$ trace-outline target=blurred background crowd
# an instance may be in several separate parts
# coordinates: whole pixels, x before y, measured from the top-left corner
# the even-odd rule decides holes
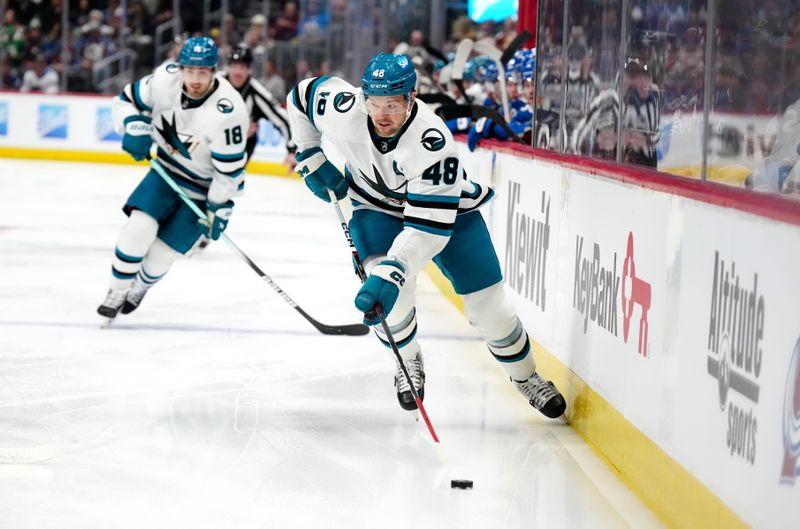
[[[514,2],[423,0],[70,0],[0,0],[0,89],[115,93],[131,79],[141,77],[175,54],[187,34],[207,34],[217,40],[223,59],[234,46],[248,47],[255,58],[251,72],[280,100],[299,79],[323,74],[338,75],[356,83],[368,58],[378,50],[405,52],[412,57],[429,86],[419,90],[445,93],[460,103],[499,104],[497,71],[475,50],[464,68],[464,82],[482,86],[470,95],[439,79],[442,69],[450,79],[454,51],[462,40],[485,41],[503,51],[523,28],[535,33],[535,51],[506,65],[508,85],[528,108],[519,115],[530,123],[513,131],[540,148],[650,167],[680,175],[742,185],[758,184],[753,173],[781,148],[781,141],[798,133],[787,112],[800,98],[800,0],[547,0]],[[800,185],[784,166],[781,178],[762,175],[770,190],[798,195]],[[509,134],[473,120],[460,128],[478,140],[490,137],[509,139]],[[535,70],[527,81],[521,64],[529,64],[533,53]],[[521,5],[534,13],[523,22],[516,17]],[[504,121],[511,122],[518,112],[514,107]],[[510,12],[496,7],[502,4],[513,7]]]

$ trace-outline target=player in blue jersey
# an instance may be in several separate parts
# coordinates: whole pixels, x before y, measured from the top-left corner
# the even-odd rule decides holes
[[[213,41],[206,37],[192,37],[185,42],[176,62],[167,62],[156,69],[153,74],[127,85],[115,101],[113,116],[119,133],[124,133],[121,147],[137,161],[149,158],[153,142],[157,147],[157,159],[164,169],[208,215],[201,223],[191,210],[154,170],[149,171],[127,200],[123,210],[129,217],[119,236],[113,258],[109,289],[106,298],[98,308],[99,314],[111,321],[120,312],[126,314],[136,309],[147,291],[165,275],[177,257],[190,251],[204,234],[215,241],[226,227],[234,206],[232,199],[244,185],[245,148],[249,119],[247,107],[236,89],[226,80],[215,76],[218,51]]]
[[[331,189],[339,200],[349,196],[354,210],[349,227],[359,254],[370,275],[355,297],[356,308],[365,313],[365,323],[373,325],[378,322],[369,315],[376,304],[381,305],[417,392],[423,397],[425,377],[421,349],[416,336],[415,286],[417,274],[432,260],[451,281],[456,292],[463,297],[467,315],[521,393],[547,417],[558,417],[566,410],[565,400],[554,386],[537,375],[529,338],[504,290],[500,265],[479,208],[493,196],[493,190],[466,179],[454,139],[442,120],[415,96],[416,74],[408,57],[380,52],[366,66],[360,90],[338,78],[325,76],[301,81],[286,98],[293,136],[298,146],[296,169],[314,194],[327,202]],[[395,376],[396,395],[403,409],[412,410],[417,406],[398,366]],[[322,148],[323,136],[345,157],[344,176],[327,158]],[[375,328],[380,339],[388,348],[388,342],[381,327]]]

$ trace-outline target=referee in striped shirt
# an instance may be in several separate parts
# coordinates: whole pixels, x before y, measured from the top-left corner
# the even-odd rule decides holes
[[[286,164],[291,170],[295,165],[294,154],[296,147],[292,139],[286,111],[260,82],[251,77],[250,66],[253,60],[253,56],[249,49],[242,47],[237,47],[232,50],[228,58],[228,69],[225,77],[241,95],[248,108],[251,120],[246,147],[248,164],[257,144],[258,121],[263,118],[269,121],[283,136],[286,142],[287,150]]]

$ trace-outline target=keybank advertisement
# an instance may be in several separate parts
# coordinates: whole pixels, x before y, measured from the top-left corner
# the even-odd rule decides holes
[[[114,96],[65,95],[58,96],[35,94],[0,93],[0,147],[108,153],[121,153],[121,136],[114,129],[111,110]],[[259,125],[257,146],[253,158],[262,161],[283,161],[286,155],[283,138],[273,126],[262,119]]]
[[[670,320],[664,317],[676,308],[667,288],[667,273],[672,264],[664,242],[667,238],[670,201],[665,194],[646,192],[598,178],[568,173],[563,182],[569,197],[564,213],[564,226],[561,230],[558,285],[556,298],[557,342],[561,355],[584,380],[650,437],[658,436],[663,424],[662,417],[652,414],[651,410],[661,406],[664,390],[668,391],[671,381],[663,376],[668,359],[664,349],[665,336],[675,331],[664,327]]]
[[[500,152],[493,163],[497,194],[489,226],[504,270],[506,286],[529,333],[752,527],[771,528],[800,528],[800,305],[800,227],[575,171],[544,160],[527,160]],[[464,147],[462,156],[490,157],[484,149],[470,155]]]

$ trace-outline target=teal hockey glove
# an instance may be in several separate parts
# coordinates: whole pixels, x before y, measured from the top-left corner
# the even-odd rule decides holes
[[[393,260],[382,260],[373,270],[359,291],[355,299],[355,305],[358,310],[365,313],[364,324],[369,325],[375,325],[379,323],[377,316],[372,310],[376,304],[380,305],[385,316],[389,314],[394,306],[401,288],[405,281],[405,268],[398,262]]]
[[[347,195],[348,184],[341,172],[328,160],[319,148],[313,148],[301,152],[297,152],[295,156],[297,164],[295,169],[315,196],[329,203],[330,199],[328,189],[332,190],[339,201]]]
[[[226,228],[232,212],[234,202],[229,200],[223,204],[217,204],[207,201],[207,219],[201,219],[199,222],[208,228],[207,237],[213,240],[218,240],[223,232]]]
[[[151,118],[143,115],[133,115],[124,119],[125,130],[122,142],[122,149],[130,154],[134,160],[139,161],[146,159],[149,155],[152,142],[152,131]]]

